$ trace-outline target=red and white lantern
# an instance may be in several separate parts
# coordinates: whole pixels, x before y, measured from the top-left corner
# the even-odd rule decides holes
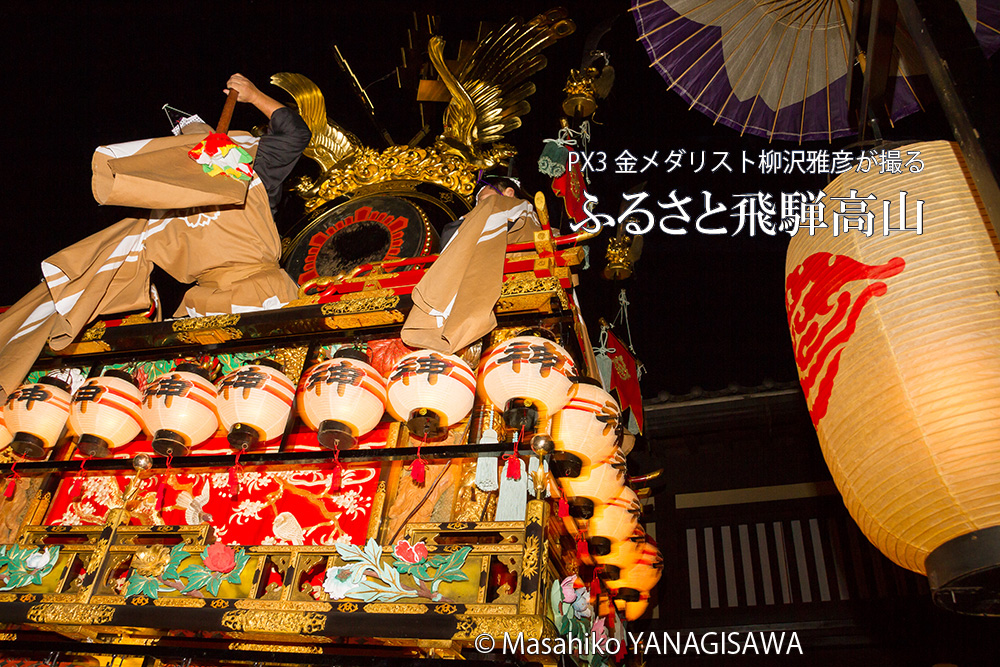
[[[569,402],[552,418],[551,436],[555,444],[555,451],[570,454],[580,460],[582,466],[594,466],[607,461],[617,449],[618,434],[617,429],[620,409],[614,398],[595,381],[588,378],[575,378],[571,386]]]
[[[205,441],[218,430],[218,419],[216,411],[217,393],[205,370],[194,364],[184,363],[177,365],[174,371],[161,375],[147,385],[142,405],[141,416],[147,428],[153,435],[152,448],[159,454],[172,456],[187,455],[191,448]]]
[[[71,432],[78,437],[78,448],[87,456],[108,457],[112,448],[122,446],[136,437],[141,432],[141,413],[142,396],[131,375],[126,372],[112,369],[107,371],[100,377],[90,378],[73,395],[68,422]]]
[[[223,377],[218,384],[217,408],[221,425],[228,433],[228,441],[234,450],[246,451],[259,442],[266,442],[282,436],[295,398],[295,384],[283,373],[281,364],[270,359],[261,359],[240,367]]]
[[[10,444],[15,452],[30,458],[42,458],[47,450],[55,444],[62,434],[69,414],[70,402],[69,385],[61,380],[51,377],[43,377],[36,383],[30,383],[22,385],[9,395],[2,412],[8,429],[14,435]]]
[[[610,554],[613,545],[627,542],[637,527],[641,507],[638,496],[632,489],[626,486],[612,499],[606,503],[595,506],[593,515],[589,521],[587,533],[590,553],[595,556]]]
[[[316,430],[319,444],[328,449],[347,448],[355,445],[359,437],[369,432],[379,423],[385,410],[386,391],[384,378],[367,362],[367,356],[356,350],[341,349],[333,359],[314,365],[303,376],[300,384],[298,398],[298,412],[310,429]]]
[[[428,350],[420,350],[405,355],[397,362],[389,376],[387,384],[388,408],[395,420],[406,421],[411,433],[419,437],[433,437],[462,420],[470,413],[474,402],[476,385],[475,375],[467,363],[458,357]]]
[[[595,508],[612,501],[620,494],[625,486],[626,476],[625,456],[618,450],[607,463],[583,468],[577,477],[559,477],[560,485],[573,513],[578,516],[588,517],[592,516]]]
[[[556,343],[537,336],[517,336],[498,345],[481,364],[479,387],[481,395],[495,405],[504,406],[504,417],[509,427],[533,430],[538,421],[552,416],[566,405],[570,398],[572,385],[571,376],[575,375],[575,366],[568,352]]]

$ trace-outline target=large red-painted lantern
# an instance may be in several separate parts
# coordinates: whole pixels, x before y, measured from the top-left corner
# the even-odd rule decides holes
[[[220,422],[227,435],[230,445],[234,450],[245,451],[260,442],[267,442],[278,437],[284,432],[295,398],[295,384],[282,372],[283,366],[274,360],[264,358],[240,367],[223,377],[218,383],[218,394],[217,405]]]
[[[104,372],[102,376],[88,379],[73,395],[68,423],[70,429],[78,438],[78,447],[85,456],[108,457],[112,449],[128,443],[140,433],[142,427],[141,414],[142,395],[130,374],[124,371],[112,369]]]
[[[789,244],[786,262],[786,304],[800,379],[824,455],[845,505],[868,539],[894,563],[928,576],[937,604],[972,613],[994,613],[1000,603],[1000,342],[1000,247],[981,199],[957,145],[938,141],[899,147],[899,154],[922,164],[921,172],[846,172],[827,185],[823,226],[816,234],[797,233]]]
[[[195,364],[181,363],[176,366],[174,371],[163,374],[148,384],[145,391],[141,412],[144,423],[153,436],[152,447],[158,454],[172,456],[187,455],[193,447],[200,444],[217,432],[218,426],[216,407],[217,393],[205,370]]]
[[[475,397],[476,381],[474,373],[467,363],[458,357],[428,350],[420,350],[408,354],[399,359],[389,376],[387,384],[388,408],[394,419],[406,422],[411,434],[421,438],[433,438],[465,418],[471,411]]]
[[[70,402],[69,385],[61,380],[51,377],[43,377],[36,383],[30,383],[22,385],[8,396],[3,412],[7,428],[13,435],[10,445],[15,452],[30,458],[42,458],[47,450],[55,444],[62,434],[69,414]]]
[[[303,374],[298,395],[298,412],[309,427],[316,431],[319,444],[328,449],[348,448],[355,445],[359,437],[369,432],[379,423],[385,410],[385,382],[381,375],[369,364],[367,356],[357,350],[342,347],[332,359],[316,364]]]
[[[570,391],[573,385],[571,378],[575,373],[575,366],[568,352],[556,343],[538,336],[518,336],[498,344],[482,363],[479,380],[479,389],[484,398],[496,405],[504,407],[504,417],[508,427],[533,430],[539,420],[549,418],[565,406],[571,396]]]

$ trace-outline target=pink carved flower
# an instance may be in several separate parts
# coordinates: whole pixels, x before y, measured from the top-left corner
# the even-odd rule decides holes
[[[209,570],[222,573],[229,573],[235,568],[235,553],[232,548],[220,542],[216,542],[208,547],[206,556],[203,560],[205,567]]]
[[[578,579],[576,575],[570,575],[562,580],[560,585],[562,590],[563,600],[564,603],[573,603],[577,598],[576,587],[576,583]]]
[[[419,563],[428,557],[428,551],[426,545],[422,542],[417,542],[411,546],[408,540],[401,540],[394,546],[394,553],[397,558],[407,563],[414,564]]]

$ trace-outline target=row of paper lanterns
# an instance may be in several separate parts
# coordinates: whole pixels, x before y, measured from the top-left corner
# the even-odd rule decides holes
[[[262,360],[237,368],[213,385],[202,368],[185,363],[151,381],[142,394],[126,372],[111,370],[87,381],[71,396],[65,382],[49,377],[22,386],[10,394],[2,412],[17,452],[37,459],[53,446],[67,425],[86,455],[107,456],[112,449],[132,441],[144,427],[153,437],[153,448],[163,455],[182,455],[214,435],[221,423],[233,448],[241,450],[282,435],[297,396],[298,413],[325,448],[349,447],[379,423],[386,409],[418,438],[433,436],[466,418],[473,408],[477,386],[482,397],[503,409],[509,426],[532,426],[548,418],[557,455],[571,460],[578,470],[576,476],[559,476],[563,496],[586,521],[585,529],[591,555],[605,570],[612,591],[621,589],[630,604],[643,602],[659,577],[659,553],[650,553],[638,527],[639,501],[635,492],[625,485],[625,458],[618,444],[619,405],[598,383],[574,376],[575,368],[569,353],[555,342],[536,336],[517,336],[498,345],[482,361],[478,378],[469,365],[457,356],[422,349],[402,356],[384,379],[358,350],[342,349],[332,359],[316,364],[303,373],[298,389],[274,361]]]
[[[407,422],[416,437],[430,437],[463,420],[471,411],[478,385],[481,396],[498,406],[512,405],[547,417],[555,414],[568,402],[574,365],[568,353],[554,342],[535,336],[519,336],[503,342],[482,362],[478,379],[469,365],[457,356],[422,349],[403,356],[384,379],[357,350],[341,350],[334,358],[314,365],[303,374],[298,389],[273,360],[263,360],[242,366],[223,377],[215,386],[199,366],[183,363],[149,383],[143,394],[127,372],[111,370],[89,379],[71,395],[69,385],[54,377],[43,377],[37,382],[24,384],[8,396],[2,414],[16,451],[32,458],[40,458],[59,440],[66,426],[86,455],[103,456],[132,440],[144,429],[153,436],[153,449],[162,454],[183,455],[215,434],[221,423],[234,449],[244,449],[281,436],[297,397],[298,413],[326,447],[349,446],[377,425],[387,409],[395,419]]]
[[[552,434],[556,453],[580,472],[575,476],[566,475],[566,466],[559,466],[564,476],[559,476],[559,483],[567,506],[560,512],[576,515],[580,520],[567,516],[565,520],[572,531],[579,533],[586,546],[580,556],[598,566],[619,610],[630,620],[638,619],[646,610],[650,593],[661,577],[662,559],[658,550],[646,537],[638,523],[641,507],[637,493],[626,485],[625,457],[621,450],[617,425],[620,409],[615,399],[597,383],[586,379],[578,379],[572,384],[569,403],[552,419]],[[606,615],[607,610],[599,610],[600,615]]]

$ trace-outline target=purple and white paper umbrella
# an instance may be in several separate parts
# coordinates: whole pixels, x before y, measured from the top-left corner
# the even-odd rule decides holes
[[[856,133],[845,97],[847,76],[852,65],[849,46],[854,0],[633,0],[632,13],[652,65],[675,91],[702,113],[736,130],[774,139],[800,141],[832,139]],[[902,25],[897,25],[886,95],[889,115],[894,121],[922,108],[917,93],[925,78],[921,59]],[[1000,48],[1000,0],[966,0],[959,2],[987,57]]]

